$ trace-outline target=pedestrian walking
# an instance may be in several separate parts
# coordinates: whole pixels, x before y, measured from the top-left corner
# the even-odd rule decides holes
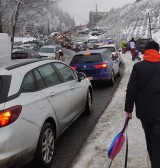
[[[152,167],[153,168],[159,168],[160,166],[160,61],[159,44],[154,41],[150,41],[145,47],[144,55],[143,57],[143,61],[137,62],[133,67],[130,78],[128,84],[126,93],[125,108],[126,113],[131,117],[132,117],[132,113],[134,105],[135,103],[136,109],[136,114],[137,118],[141,120],[142,126],[144,130],[146,139],[147,148],[149,155]]]
[[[134,60],[134,56],[136,49],[136,42],[133,37],[129,42],[130,51],[132,56],[132,62]]]
[[[126,50],[127,44],[125,40],[122,40],[121,45],[122,50],[122,54],[125,54],[126,52]]]
[[[61,60],[62,59],[64,55],[62,49],[60,49],[58,53],[58,60]]]
[[[133,60],[136,60],[141,61],[141,58],[139,56],[139,52],[136,48],[134,55]]]

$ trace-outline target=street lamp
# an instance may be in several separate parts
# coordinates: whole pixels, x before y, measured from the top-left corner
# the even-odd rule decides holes
[[[149,24],[149,26],[150,36],[152,40],[152,31],[151,33],[152,30],[151,25],[150,16],[148,12]]]

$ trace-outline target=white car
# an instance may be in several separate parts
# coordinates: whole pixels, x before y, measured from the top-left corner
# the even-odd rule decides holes
[[[107,45],[102,45],[98,47],[101,49],[106,49],[110,51],[114,56],[118,57],[119,61],[121,62],[122,61],[120,52],[117,48],[115,44],[105,44]]]
[[[5,60],[11,60],[11,41],[9,35],[6,33],[0,33],[0,57],[1,57]]]
[[[91,114],[92,96],[92,87],[90,82],[83,73],[78,73],[69,66],[61,61],[48,59],[49,60],[37,59],[31,60],[17,60],[6,62],[1,62],[0,65],[0,135],[0,168],[12,168],[21,166],[34,159],[35,164],[37,168],[49,168],[51,165],[53,160],[54,146],[56,140],[65,129],[83,112],[87,114]]]
[[[61,49],[57,46],[51,45],[45,45],[47,46],[42,46],[39,50],[38,54],[42,57],[45,58],[54,58],[54,59],[58,58],[59,54],[59,49]]]

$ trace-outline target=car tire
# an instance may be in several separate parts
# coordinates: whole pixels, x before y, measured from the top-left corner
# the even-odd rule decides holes
[[[85,114],[90,115],[92,112],[92,98],[91,93],[88,89],[86,103]]]
[[[38,144],[37,146],[35,158],[35,162],[34,163],[36,167],[41,168],[50,168],[51,165],[53,161],[53,157],[55,141],[55,135],[53,126],[49,123],[45,123],[42,128],[41,131],[39,138]]]
[[[113,86],[115,82],[113,69],[112,72],[110,81],[110,85]]]

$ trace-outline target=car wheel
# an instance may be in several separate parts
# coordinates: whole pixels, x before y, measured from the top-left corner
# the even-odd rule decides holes
[[[50,168],[51,165],[53,160],[54,147],[55,143],[55,135],[53,126],[49,123],[45,123],[42,128],[41,131],[38,143],[35,157],[35,161],[36,167],[41,168]]]
[[[92,97],[90,91],[88,90],[86,103],[85,114],[90,115],[92,112]]]
[[[110,80],[110,85],[113,86],[115,81],[114,78],[114,73],[112,69],[111,79]]]

